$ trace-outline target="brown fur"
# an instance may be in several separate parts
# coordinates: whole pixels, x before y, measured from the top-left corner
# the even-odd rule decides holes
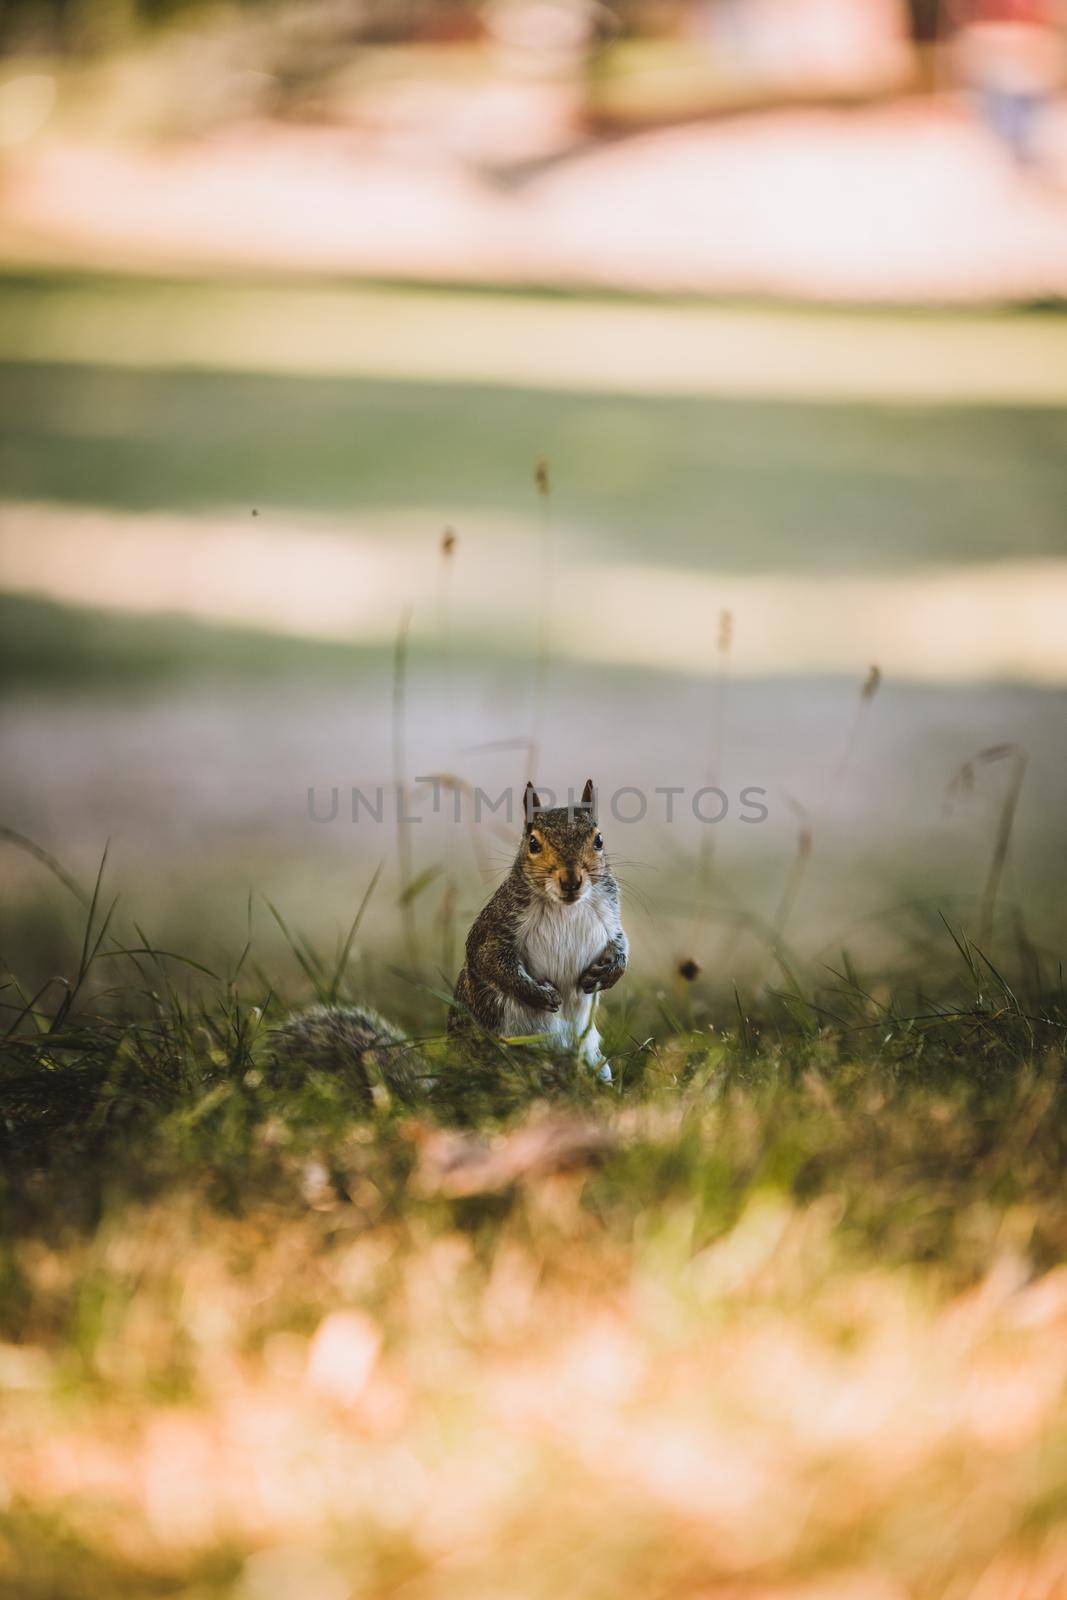
[[[596,847],[599,831],[594,809],[595,797],[590,779],[577,806],[542,809],[537,794],[529,784],[524,799],[526,826],[510,873],[476,919],[467,938],[465,963],[457,980],[448,1026],[451,1035],[500,1034],[509,1002],[547,1020],[560,1009],[563,998],[552,983],[543,981],[527,969],[520,948],[520,925],[534,898],[560,898],[561,912],[569,897],[595,888],[618,921],[619,892],[605,849]],[[577,987],[586,994],[613,986],[625,971],[629,947],[621,926],[579,978]],[[531,840],[541,847],[532,853]]]

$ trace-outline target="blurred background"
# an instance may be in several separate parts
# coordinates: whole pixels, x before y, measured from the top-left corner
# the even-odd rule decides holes
[[[3,940],[8,958],[47,971],[57,927],[81,915],[24,838],[90,885],[104,845],[124,908],[162,942],[239,950],[249,909],[269,941],[268,898],[313,939],[337,937],[381,865],[361,944],[453,975],[462,930],[510,859],[514,829],[489,815],[476,830],[434,816],[416,777],[445,773],[448,794],[540,782],[647,790],[648,818],[606,827],[627,888],[629,925],[643,974],[665,984],[689,961],[711,988],[765,980],[772,948],[815,967],[841,952],[922,979],[945,940],[938,913],[1027,963],[1054,960],[1063,933],[1064,689],[1067,678],[1067,109],[1061,12],[1030,0],[315,0],[188,4],[175,0],[7,0],[0,12],[0,801]],[[419,793],[420,824],[352,822],[349,794],[402,780]],[[701,828],[683,802],[671,826],[653,788],[714,783],[732,799],[722,823]],[[745,786],[766,790],[767,822],[743,825],[737,797]]]

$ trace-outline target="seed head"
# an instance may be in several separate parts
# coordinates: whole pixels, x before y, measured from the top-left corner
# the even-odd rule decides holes
[[[732,643],[734,620],[732,612],[728,609],[724,609],[720,612],[717,645],[719,651],[724,654],[729,651]]]

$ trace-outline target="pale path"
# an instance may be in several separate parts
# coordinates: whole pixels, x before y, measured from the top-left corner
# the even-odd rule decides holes
[[[743,676],[864,672],[872,661],[893,677],[946,684],[998,677],[1053,685],[1067,682],[1067,560],[1016,561],[868,576],[736,575],[632,563],[605,567],[578,559],[553,600],[553,644],[558,654],[593,661],[670,669],[693,675],[714,669],[717,620],[723,607],[735,613],[736,639],[730,670]],[[0,509],[0,587],[10,592],[141,614],[174,614],[309,638],[377,645],[390,641],[403,608],[414,605],[417,629],[434,627],[440,602],[437,522],[423,513],[396,511],[342,526],[300,521],[250,524],[246,515],[203,519],[9,504]],[[506,654],[533,653],[536,630],[536,595],[522,599],[513,582],[516,554],[536,538],[536,527],[471,510],[463,513],[464,540],[455,575],[453,626],[457,634]],[[612,628],[588,627],[588,596],[593,595]],[[515,598],[503,618],[499,596],[505,591]]]

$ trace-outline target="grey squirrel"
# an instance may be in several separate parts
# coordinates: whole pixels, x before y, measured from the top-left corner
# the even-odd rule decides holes
[[[524,794],[525,829],[511,871],[475,921],[466,942],[466,960],[456,984],[448,1024],[450,1037],[467,1038],[480,1031],[504,1037],[543,1035],[563,1049],[575,1053],[605,1081],[612,1079],[595,1023],[595,994],[618,983],[628,964],[628,941],[620,921],[619,888],[610,866],[595,813],[595,792],[590,778],[578,805],[545,809],[531,783]]]
[[[619,887],[611,869],[595,814],[595,792],[590,778],[577,805],[544,809],[531,783],[524,792],[524,831],[511,870],[473,923],[466,942],[465,961],[455,986],[447,1033],[453,1042],[475,1045],[487,1034],[503,1038],[542,1035],[547,1042],[579,1057],[603,1081],[612,1081],[595,1022],[595,995],[619,982],[628,964],[628,941],[621,924]],[[319,1006],[289,1019],[275,1036],[275,1053],[282,1059],[325,1070],[347,1069],[369,1090],[369,1068],[404,1096],[414,1087],[419,1068],[410,1044],[382,1018],[363,1008]]]

